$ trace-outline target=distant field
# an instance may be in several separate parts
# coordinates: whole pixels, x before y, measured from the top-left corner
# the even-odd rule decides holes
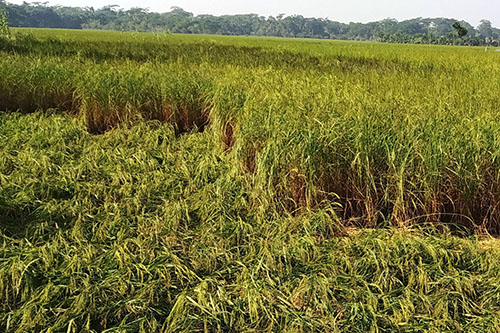
[[[485,48],[386,44],[359,42],[32,29],[15,29],[16,39],[0,39],[0,331],[14,332],[189,331],[338,331],[349,332],[386,331],[459,331],[490,332],[500,330],[500,262],[496,241],[480,241],[487,234],[500,234],[500,53]]]

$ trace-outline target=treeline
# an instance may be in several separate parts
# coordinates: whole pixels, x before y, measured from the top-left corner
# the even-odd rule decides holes
[[[286,16],[282,15],[265,17],[254,14],[217,16],[207,15],[196,15],[174,6],[170,12],[162,13],[150,12],[142,7],[125,10],[117,6],[108,6],[97,9],[90,7],[81,8],[77,7],[47,6],[47,2],[36,2],[17,5],[0,0],[0,8],[6,11],[10,27],[31,27],[110,30],[148,32],[164,32],[197,34],[242,35],[355,40],[363,40],[402,43],[418,43],[468,45],[499,45],[500,29],[494,28],[490,21],[484,20],[476,28],[464,21],[458,22],[461,30],[456,27],[457,20],[444,18],[418,18],[399,22],[391,19],[368,23],[351,23],[347,24],[319,18],[308,18],[298,15]]]

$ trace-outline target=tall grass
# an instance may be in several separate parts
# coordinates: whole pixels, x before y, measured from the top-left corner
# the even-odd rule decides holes
[[[484,229],[497,233],[499,220],[498,143],[498,115],[495,102],[499,87],[496,77],[498,70],[488,65],[497,55],[476,54],[476,49],[458,48],[465,55],[461,61],[447,48],[440,48],[445,53],[432,62],[428,55],[434,48],[412,47],[417,53],[413,58],[403,52],[398,58],[378,50],[389,46],[366,44],[375,50],[373,55],[348,51],[342,43],[337,51],[331,51],[329,42],[313,46],[324,53],[313,55],[298,42],[293,47],[259,46],[253,40],[244,45],[230,45],[224,40],[187,42],[175,37],[153,40],[147,38],[115,41],[39,38],[18,36],[12,43],[23,47],[25,56],[6,55],[3,67],[3,109],[29,111],[52,108],[77,111],[91,133],[102,133],[124,123],[145,119],[173,123],[178,133],[204,128],[210,123],[212,138],[223,142],[227,152],[234,147],[234,163],[240,164],[252,193],[252,201],[266,213],[269,209],[296,212],[334,201],[342,207],[337,213],[355,225],[375,226],[388,222],[397,225],[430,220],[458,223],[473,229]],[[87,53],[94,47],[100,55]]]
[[[0,330],[8,331],[289,331],[498,331],[498,250],[471,235],[500,232],[500,114],[497,107],[499,86],[498,54],[479,49],[320,41],[34,30],[32,35],[16,30],[13,39],[0,42]],[[379,229],[354,233],[352,227]]]
[[[62,63],[57,59],[39,57],[30,59],[17,56],[2,56],[0,59],[0,109],[3,111],[13,111],[32,112],[42,109],[56,108],[62,111],[76,111],[77,100],[73,96],[75,90],[73,77],[74,77],[76,69],[75,63],[71,62]]]
[[[195,126],[200,128],[206,125],[208,116],[212,83],[201,75],[194,73],[189,73],[189,69],[168,68],[145,66],[137,70],[133,65],[132,68],[118,70],[114,68],[94,70],[85,73],[77,89],[78,96],[81,101],[81,112],[85,119],[88,129],[92,132],[103,132],[113,128],[121,123],[133,120],[138,116],[148,120],[156,120],[173,123],[179,132],[189,131]]]
[[[211,140],[207,132],[177,137],[171,125],[139,124],[130,128],[124,127],[101,136],[88,135],[78,120],[55,114],[18,115],[1,115],[0,131],[2,138],[0,168],[2,178],[0,270],[1,326],[4,331],[54,330],[85,331],[121,330],[146,332],[150,331],[305,330],[349,331],[390,330],[440,331],[447,330],[490,331],[498,329],[498,251],[473,238],[467,239],[432,230],[368,231],[342,236],[342,226],[333,206],[298,215],[276,214],[261,219],[249,205],[249,194],[242,176],[228,168],[228,154]]]

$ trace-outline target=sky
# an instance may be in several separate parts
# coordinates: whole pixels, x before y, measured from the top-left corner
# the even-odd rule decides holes
[[[464,20],[476,26],[482,18],[492,21],[493,25],[500,28],[500,0],[358,0],[207,0],[143,0],[139,1],[129,0],[50,0],[49,5],[77,6],[81,7],[88,6],[98,8],[108,5],[118,5],[123,8],[139,7],[147,8],[151,11],[160,12],[169,11],[172,6],[177,6],[195,14],[211,14],[215,15],[234,14],[244,14],[253,13],[265,16],[271,15],[275,16],[281,13],[288,15],[296,14],[308,17],[328,18],[335,21],[346,22],[369,22],[389,18],[400,20],[419,17],[444,17]],[[6,0],[12,3],[22,3],[24,0]],[[34,0],[25,0],[29,2]],[[38,0],[42,2],[46,0]]]

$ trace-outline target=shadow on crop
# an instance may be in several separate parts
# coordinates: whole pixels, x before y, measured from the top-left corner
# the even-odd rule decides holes
[[[0,229],[2,233],[8,237],[16,239],[30,238],[35,234],[39,236],[46,234],[52,234],[60,229],[65,229],[68,224],[68,220],[60,216],[43,212],[41,208],[34,205],[18,205],[9,203],[4,201],[0,201]]]

